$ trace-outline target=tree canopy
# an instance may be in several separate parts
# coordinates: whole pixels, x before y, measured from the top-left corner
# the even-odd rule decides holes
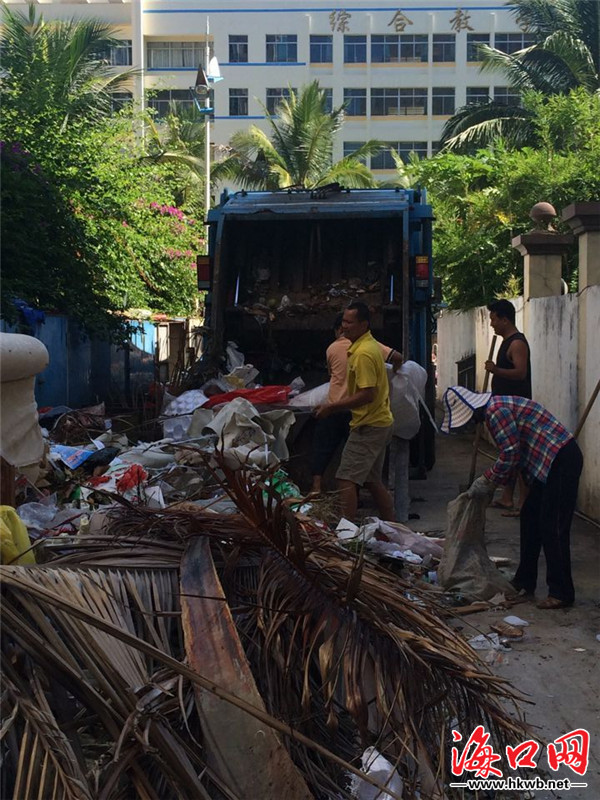
[[[252,125],[247,129],[234,134],[230,142],[233,152],[229,157],[215,167],[215,177],[235,179],[243,188],[266,190],[293,187],[314,188],[336,181],[348,188],[366,188],[376,186],[376,180],[361,159],[379,151],[382,144],[372,140],[350,155],[334,163],[332,154],[335,137],[343,124],[344,105],[327,112],[327,95],[316,80],[299,91],[289,90],[289,96],[281,100],[275,113],[265,112],[271,135]]]
[[[501,73],[512,88],[524,94],[530,91],[536,91],[547,97],[581,88],[592,95],[600,92],[600,3],[595,0],[510,0],[510,10],[527,34],[533,38],[534,44],[511,55],[485,45],[479,47],[482,63],[481,71]],[[491,101],[484,103],[470,104],[459,109],[448,121],[443,131],[441,140],[447,149],[474,152],[477,148],[484,147],[501,137],[510,148],[537,144],[539,140],[533,112],[524,105],[511,106]]]

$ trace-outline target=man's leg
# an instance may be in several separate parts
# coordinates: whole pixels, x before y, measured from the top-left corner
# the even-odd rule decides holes
[[[398,437],[393,437],[390,449],[390,456],[394,463],[394,503],[395,519],[400,522],[407,522],[409,518],[410,497],[409,492],[409,441]]]
[[[517,589],[522,589],[529,593],[534,593],[537,583],[538,562],[542,544],[542,537],[540,527],[540,511],[543,489],[543,484],[536,480],[533,484],[521,510],[520,519],[520,562],[512,582]]]
[[[380,519],[389,521],[395,521],[394,503],[391,494],[382,482],[369,482],[365,482],[365,487],[369,490],[378,508]]]
[[[343,412],[317,421],[313,436],[313,446],[311,470],[312,474],[312,483],[311,492],[320,493],[322,488],[322,477],[331,459],[341,442],[347,440],[350,414]]]
[[[356,484],[348,480],[339,479],[338,484],[340,495],[341,512],[343,517],[353,522],[355,521],[357,511],[358,499],[358,493]]]
[[[573,440],[562,448],[553,462],[543,496],[541,509],[542,541],[547,567],[548,596],[572,605],[574,599],[574,589],[571,572],[570,549],[570,528],[576,504],[578,485],[583,463],[582,455],[577,443]]]

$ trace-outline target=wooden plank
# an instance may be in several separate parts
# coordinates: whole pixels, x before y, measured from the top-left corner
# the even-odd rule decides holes
[[[195,685],[194,689],[207,753],[207,763],[230,789],[243,798],[284,798],[288,800],[311,800],[313,796],[275,732],[238,708]],[[182,620],[188,665],[206,678],[228,688],[233,694],[261,710],[265,707],[255,683],[214,565],[207,536],[192,539],[182,560],[180,572]]]

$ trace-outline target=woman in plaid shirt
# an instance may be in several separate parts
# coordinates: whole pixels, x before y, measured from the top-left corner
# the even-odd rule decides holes
[[[463,425],[471,418],[485,423],[499,450],[497,461],[474,482],[466,494],[472,497],[485,495],[491,498],[497,485],[505,485],[520,471],[530,490],[520,513],[520,562],[512,583],[517,591],[533,594],[536,587],[539,555],[543,546],[547,567],[548,597],[537,605],[541,609],[563,608],[574,604],[574,595],[570,559],[570,528],[576,503],[579,480],[583,464],[583,456],[574,438],[558,420],[537,402],[520,397],[471,392],[463,387],[450,387],[444,394],[445,417],[441,429],[446,432]]]

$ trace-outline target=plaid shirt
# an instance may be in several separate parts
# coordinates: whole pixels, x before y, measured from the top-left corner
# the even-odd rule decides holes
[[[526,483],[531,484],[534,479],[546,483],[552,463],[561,448],[571,440],[572,436],[562,424],[538,403],[521,397],[500,395],[492,397],[486,408],[486,424],[500,452],[496,463],[484,472],[485,477],[494,483],[506,484],[519,469],[523,472]]]

